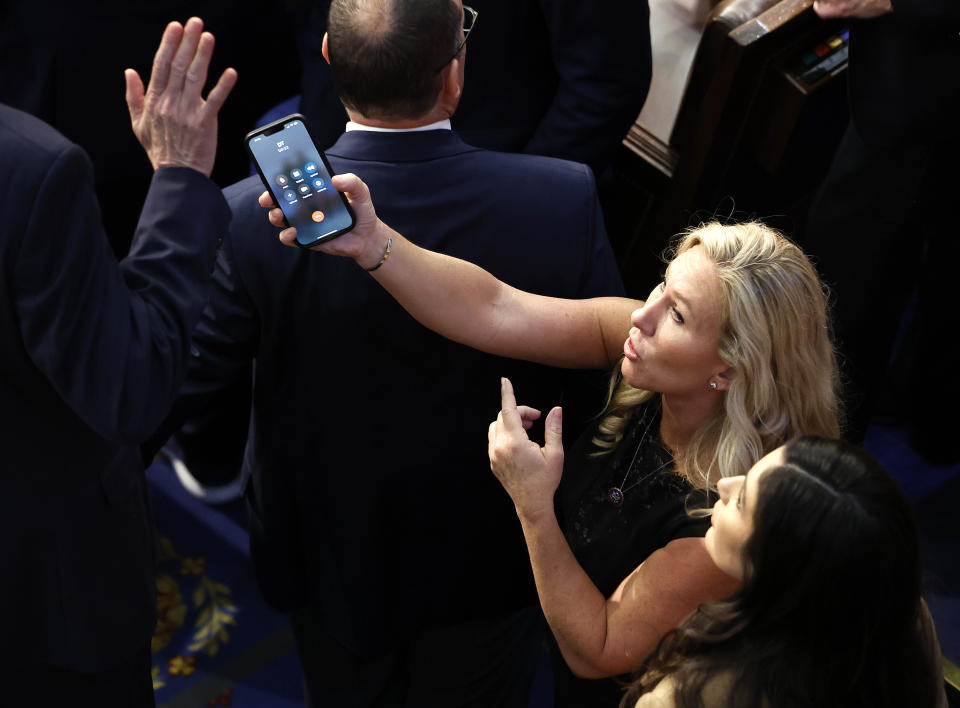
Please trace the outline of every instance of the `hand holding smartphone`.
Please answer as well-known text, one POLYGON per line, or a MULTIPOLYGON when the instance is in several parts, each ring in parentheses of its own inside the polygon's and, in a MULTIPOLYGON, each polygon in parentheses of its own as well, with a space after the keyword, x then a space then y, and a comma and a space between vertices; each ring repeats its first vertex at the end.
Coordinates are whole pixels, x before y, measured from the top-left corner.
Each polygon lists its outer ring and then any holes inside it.
POLYGON ((307 248, 332 239, 350 231, 355 226, 355 216, 344 195, 333 188, 330 179, 333 173, 325 155, 317 146, 301 114, 293 114, 248 133, 245 139, 246 148, 265 186, 283 213, 288 225, 297 228, 297 246, 307 248))

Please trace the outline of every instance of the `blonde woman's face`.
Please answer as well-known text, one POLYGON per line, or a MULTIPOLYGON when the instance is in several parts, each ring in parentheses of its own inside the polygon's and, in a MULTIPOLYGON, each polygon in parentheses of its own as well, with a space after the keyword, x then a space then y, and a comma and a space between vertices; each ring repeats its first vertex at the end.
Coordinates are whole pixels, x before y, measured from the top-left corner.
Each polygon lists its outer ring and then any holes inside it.
POLYGON ((723 295, 716 266, 699 244, 684 252, 673 260, 667 270, 665 280, 652 291, 644 306, 632 312, 629 337, 624 345, 623 376, 633 387, 657 392, 661 394, 715 396, 729 385, 730 369, 718 354, 723 295), (710 389, 711 380, 717 383, 717 389, 710 389))
POLYGON ((744 475, 720 479, 717 485, 718 499, 714 506, 710 525, 705 538, 706 549, 718 568, 738 580, 744 580, 743 549, 752 531, 758 491, 758 485, 764 473, 771 468, 784 464, 784 448, 782 445, 762 458, 744 475))

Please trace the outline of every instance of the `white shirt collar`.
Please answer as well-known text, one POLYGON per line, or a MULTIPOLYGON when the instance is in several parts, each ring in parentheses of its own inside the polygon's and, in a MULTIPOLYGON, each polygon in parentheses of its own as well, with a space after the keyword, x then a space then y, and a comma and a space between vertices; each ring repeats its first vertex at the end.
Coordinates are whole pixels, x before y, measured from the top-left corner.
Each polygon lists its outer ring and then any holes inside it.
POLYGON ((427 125, 404 129, 387 128, 364 125, 349 120, 346 125, 346 132, 357 130, 361 130, 375 132, 416 132, 445 129, 446 130, 453 130, 450 119, 444 119, 427 125))

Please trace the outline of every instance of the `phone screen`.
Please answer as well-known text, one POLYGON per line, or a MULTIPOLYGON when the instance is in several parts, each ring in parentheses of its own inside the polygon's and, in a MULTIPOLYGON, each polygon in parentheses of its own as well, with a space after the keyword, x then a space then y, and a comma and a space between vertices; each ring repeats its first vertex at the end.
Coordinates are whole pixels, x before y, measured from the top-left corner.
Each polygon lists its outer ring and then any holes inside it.
POLYGON ((289 225, 297 228, 299 244, 306 246, 348 231, 353 225, 353 218, 345 203, 345 199, 330 183, 330 173, 302 120, 292 117, 274 132, 255 133, 246 140, 250 152, 259 168, 262 178, 268 186, 289 225))

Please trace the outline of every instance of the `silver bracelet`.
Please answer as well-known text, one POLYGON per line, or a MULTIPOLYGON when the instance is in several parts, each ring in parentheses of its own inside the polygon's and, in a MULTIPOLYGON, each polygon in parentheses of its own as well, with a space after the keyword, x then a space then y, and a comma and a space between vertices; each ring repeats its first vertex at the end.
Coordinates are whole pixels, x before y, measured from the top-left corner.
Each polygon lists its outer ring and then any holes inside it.
POLYGON ((373 266, 365 269, 367 272, 372 272, 376 270, 382 266, 388 258, 391 252, 392 246, 392 237, 387 240, 384 251, 381 257, 377 263, 373 266))

